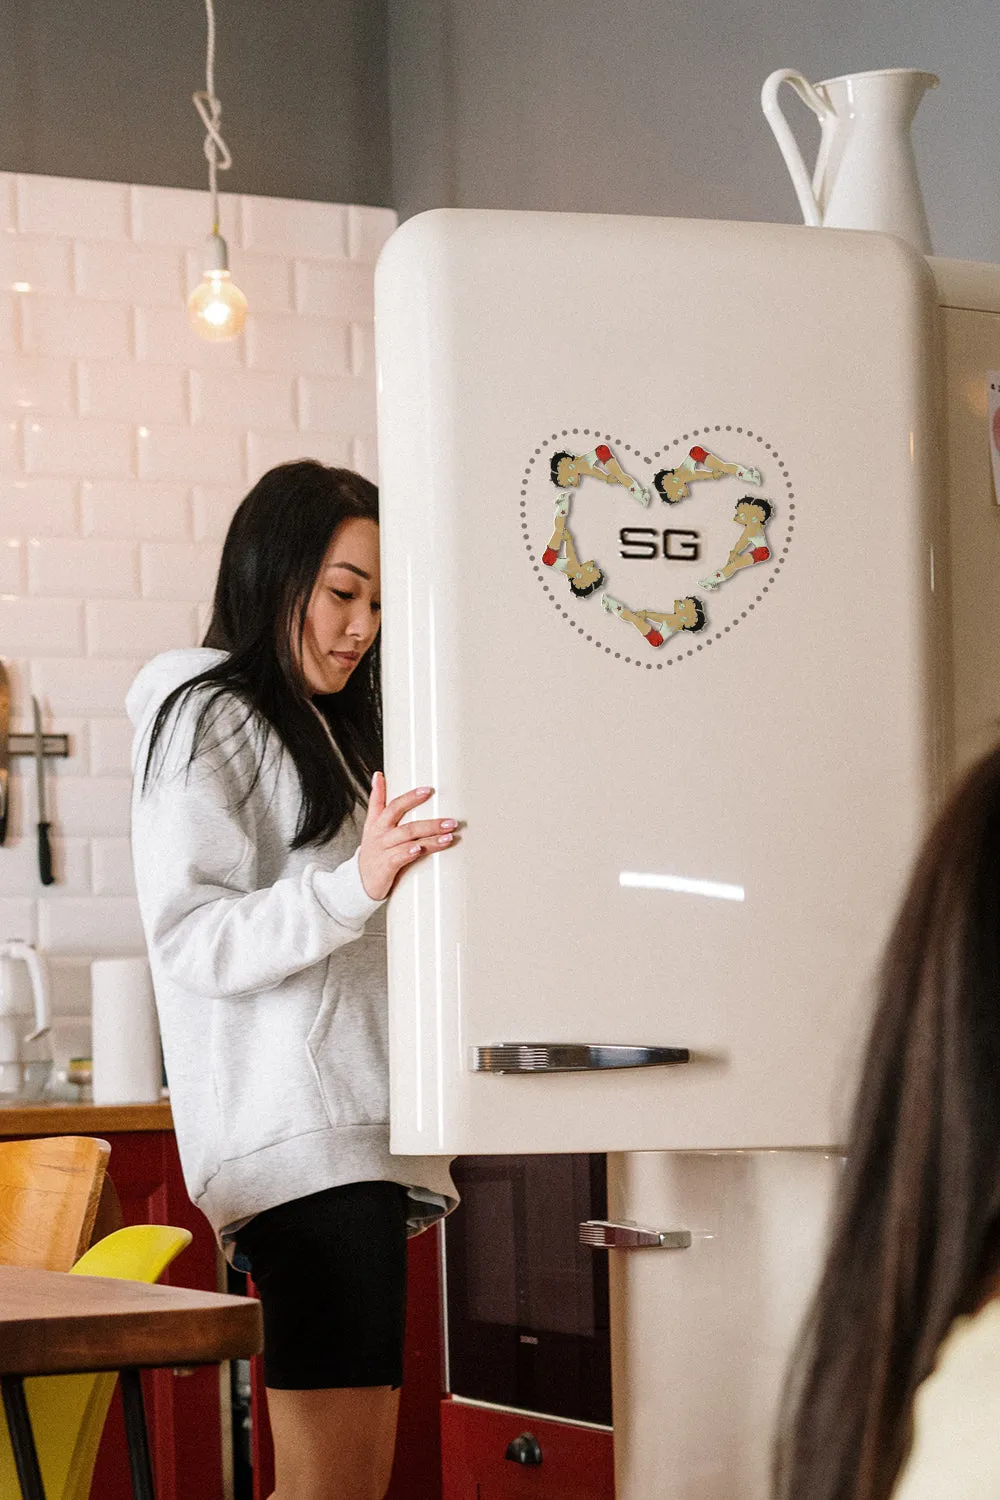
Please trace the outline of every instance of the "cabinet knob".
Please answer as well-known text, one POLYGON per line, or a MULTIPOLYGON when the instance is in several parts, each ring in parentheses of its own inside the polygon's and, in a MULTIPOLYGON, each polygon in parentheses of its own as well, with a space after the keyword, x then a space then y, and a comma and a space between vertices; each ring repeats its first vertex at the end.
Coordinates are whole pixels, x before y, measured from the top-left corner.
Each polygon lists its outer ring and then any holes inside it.
POLYGON ((542 1451, 537 1439, 530 1432, 524 1432, 508 1444, 504 1459, 526 1466, 538 1466, 542 1464, 542 1451))

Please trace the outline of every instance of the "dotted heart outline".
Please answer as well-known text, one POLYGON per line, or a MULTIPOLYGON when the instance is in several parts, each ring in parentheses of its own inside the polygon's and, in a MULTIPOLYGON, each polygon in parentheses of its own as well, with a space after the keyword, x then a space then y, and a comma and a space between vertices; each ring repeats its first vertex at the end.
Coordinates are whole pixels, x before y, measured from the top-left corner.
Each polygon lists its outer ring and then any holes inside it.
MULTIPOLYGON (((697 428, 649 456, 605 432, 589 428, 564 429, 544 440, 529 459, 523 474, 520 492, 520 517, 522 536, 538 582, 556 610, 585 640, 615 659, 649 670, 662 670, 682 663, 729 633, 745 620, 775 584, 788 555, 795 528, 796 513, 795 493, 786 464, 774 446, 750 428, 731 424, 712 424, 697 428), (577 622, 549 584, 531 539, 527 517, 527 489, 536 461, 540 458, 547 463, 546 453, 551 446, 571 437, 581 436, 607 443, 617 451, 636 454, 648 468, 667 455, 672 446, 689 444, 700 437, 709 438, 718 433, 732 433, 757 441, 777 468, 785 485, 786 495, 783 503, 787 516, 783 544, 770 573, 753 600, 747 601, 747 607, 727 625, 718 628, 704 639, 684 651, 679 651, 661 660, 652 661, 615 650, 577 622)), ((631 474, 643 484, 648 477, 631 474)), ((596 593, 591 598, 596 600, 600 596, 596 593)), ((630 473, 627 463, 622 466, 630 473)), ((763 494, 768 486, 761 486, 763 494)), ((664 467, 670 467, 669 462, 664 462, 664 467)), ((610 582, 605 575, 605 586, 610 582)))

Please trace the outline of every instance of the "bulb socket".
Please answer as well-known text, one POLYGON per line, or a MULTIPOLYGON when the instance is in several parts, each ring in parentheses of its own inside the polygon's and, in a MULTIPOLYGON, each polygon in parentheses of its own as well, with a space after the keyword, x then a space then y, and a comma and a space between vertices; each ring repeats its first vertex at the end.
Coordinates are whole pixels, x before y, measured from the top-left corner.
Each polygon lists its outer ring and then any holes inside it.
POLYGON ((228 272, 229 268, 228 255, 228 249, 225 239, 217 232, 213 231, 206 238, 204 247, 203 268, 205 273, 220 272, 228 272))

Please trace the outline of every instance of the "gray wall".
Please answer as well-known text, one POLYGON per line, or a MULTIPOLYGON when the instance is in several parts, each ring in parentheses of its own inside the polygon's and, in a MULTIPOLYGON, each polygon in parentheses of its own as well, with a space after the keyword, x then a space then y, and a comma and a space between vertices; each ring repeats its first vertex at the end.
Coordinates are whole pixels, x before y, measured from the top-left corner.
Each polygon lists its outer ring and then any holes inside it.
MULTIPOLYGON (((188 187, 205 185, 204 132, 190 100, 193 90, 204 87, 206 22, 204 0, 0 0, 0 170, 188 187)), ((377 205, 391 205, 387 88, 386 26, 383 0, 216 0, 217 40, 216 91, 223 104, 223 132, 235 160, 219 186, 236 192, 377 205)))
MULTIPOLYGON (((925 97, 917 116, 914 138, 935 249, 938 254, 993 261, 1000 258, 1000 216, 994 107, 998 94, 998 9, 988 0, 702 0, 400 0, 388 0, 394 202, 403 216, 434 206, 545 208, 799 222, 798 208, 782 161, 759 107, 760 84, 773 68, 793 65, 813 79, 878 67, 915 66, 941 74, 941 88, 925 97)), ((786 107, 810 158, 819 130, 787 89, 786 107)))
MULTIPOLYGON (((989 260, 1000 258, 1000 192, 996 187, 993 103, 997 93, 997 9, 990 0, 645 0, 216 0, 219 31, 217 86, 235 166, 221 184, 234 191, 397 206, 403 215, 439 205, 570 209, 798 221, 797 204, 758 102, 760 82, 775 65, 796 65, 814 79, 872 66, 914 65, 940 72, 943 86, 922 103, 913 134, 937 253, 989 260)), ((0 0, 0 169, 193 187, 205 184, 201 129, 189 97, 203 82, 205 20, 201 0, 0 0)), ((817 134, 811 119, 789 94, 788 108, 810 150, 817 134)))

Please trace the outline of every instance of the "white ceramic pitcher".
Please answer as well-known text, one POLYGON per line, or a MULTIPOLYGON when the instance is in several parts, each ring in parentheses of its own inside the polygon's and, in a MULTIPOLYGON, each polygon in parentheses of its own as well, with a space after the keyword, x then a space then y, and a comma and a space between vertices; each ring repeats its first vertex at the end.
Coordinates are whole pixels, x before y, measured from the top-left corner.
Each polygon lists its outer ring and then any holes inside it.
POLYGON ((40 1093, 51 1067, 51 1054, 48 1039, 51 1023, 50 985, 47 963, 31 944, 20 940, 8 939, 0 943, 0 1096, 14 1095, 24 1097, 40 1093))
POLYGON ((788 169, 807 225, 887 231, 900 236, 926 255, 932 251, 910 134, 910 125, 924 92, 939 85, 938 76, 914 69, 893 69, 858 73, 810 84, 801 73, 788 68, 774 71, 762 85, 762 109, 774 133, 788 169), (820 120, 821 140, 811 181, 798 146, 778 103, 778 89, 786 81, 820 120))

